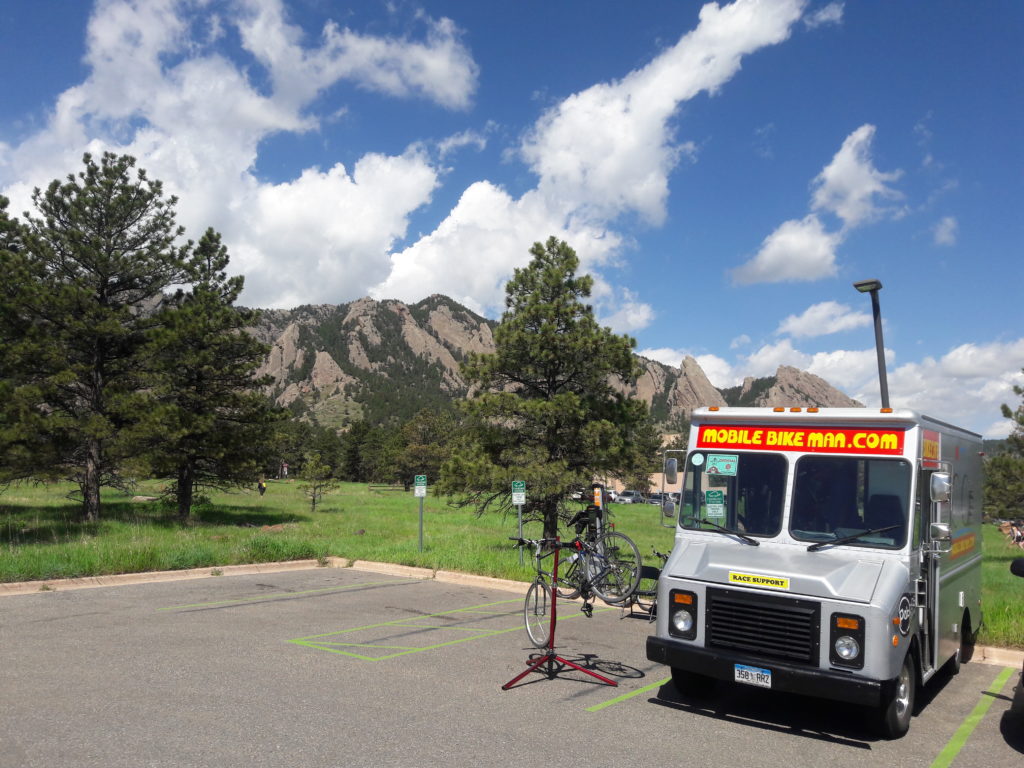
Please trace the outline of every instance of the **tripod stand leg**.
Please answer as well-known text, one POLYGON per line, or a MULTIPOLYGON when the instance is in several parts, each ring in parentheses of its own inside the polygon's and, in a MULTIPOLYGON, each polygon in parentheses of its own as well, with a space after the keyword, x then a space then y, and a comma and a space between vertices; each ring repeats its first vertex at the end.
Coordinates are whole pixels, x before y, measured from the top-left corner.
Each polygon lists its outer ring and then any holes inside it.
POLYGON ((556 658, 553 654, 550 653, 540 657, 530 664, 524 671, 504 685, 502 686, 502 690, 507 690, 512 687, 527 675, 535 670, 545 663, 549 663, 556 658))

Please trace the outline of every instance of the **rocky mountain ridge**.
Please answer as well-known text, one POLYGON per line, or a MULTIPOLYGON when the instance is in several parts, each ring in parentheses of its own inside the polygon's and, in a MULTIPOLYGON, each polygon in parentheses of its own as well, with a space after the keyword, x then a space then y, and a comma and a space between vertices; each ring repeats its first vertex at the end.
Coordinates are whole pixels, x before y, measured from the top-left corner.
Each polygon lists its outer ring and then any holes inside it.
MULTIPOLYGON (((258 374, 271 376, 270 394, 282 407, 336 429, 363 418, 376 422, 391 419, 403 421, 423 407, 437 407, 464 396, 468 388, 458 369, 469 353, 494 351, 493 321, 487 320, 444 296, 435 295, 411 305, 395 300, 376 301, 367 297, 342 305, 308 305, 289 310, 266 310, 252 333, 272 348, 258 374)), ((715 405, 856 406, 860 405, 818 377, 788 366, 780 366, 775 376, 761 379, 747 378, 742 386, 721 391, 713 386, 695 358, 686 357, 677 369, 640 356, 643 373, 634 384, 621 386, 623 391, 648 403, 656 421, 668 424, 687 416, 694 407, 715 405)))

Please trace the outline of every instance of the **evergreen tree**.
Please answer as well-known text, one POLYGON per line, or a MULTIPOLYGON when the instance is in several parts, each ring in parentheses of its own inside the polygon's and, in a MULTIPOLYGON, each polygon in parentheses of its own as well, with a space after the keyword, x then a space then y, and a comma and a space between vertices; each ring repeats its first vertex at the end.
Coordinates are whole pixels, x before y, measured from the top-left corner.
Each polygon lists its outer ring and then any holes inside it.
POLYGON ((1024 458, 1024 386, 1014 385, 1013 390, 1016 395, 1022 397, 1022 402, 1014 409, 1003 403, 1001 409, 1003 416, 1013 422, 1013 429, 1007 439, 1007 449, 1019 458, 1024 458))
POLYGON ((400 478, 408 489, 416 474, 424 474, 430 479, 435 480, 440 477, 442 466, 451 454, 451 446, 458 427, 454 413, 450 410, 422 409, 402 427, 404 448, 398 460, 400 478))
POLYGON ((333 477, 333 471, 331 467, 323 462, 319 454, 311 451, 305 455, 303 465, 300 471, 300 486, 306 496, 310 499, 311 507, 311 512, 315 513, 317 503, 328 493, 336 488, 338 484, 333 477))
POLYGON ((506 287, 506 311, 494 333, 496 352, 473 355, 463 366, 463 375, 476 391, 464 404, 467 431, 443 469, 438 492, 461 495, 460 505, 474 505, 480 514, 490 508, 511 510, 511 480, 526 480, 528 490, 524 518, 543 520, 545 536, 554 536, 567 494, 573 489, 588 486, 594 477, 627 477, 649 466, 659 443, 644 402, 627 398, 613 384, 634 380, 640 369, 631 351, 636 342, 627 336, 619 336, 597 324, 591 307, 580 301, 590 295, 592 278, 575 276, 578 260, 572 248, 552 236, 545 244, 535 243, 530 252, 534 258, 526 268, 516 270, 506 287))
POLYGON ((13 264, 14 283, 5 312, 4 348, 11 397, 17 406, 20 436, 34 432, 36 470, 76 479, 83 494, 83 518, 96 521, 100 512, 100 486, 116 482, 115 472, 128 447, 122 435, 140 418, 140 389, 146 377, 139 354, 153 325, 163 290, 183 280, 185 246, 175 244, 183 232, 175 223, 175 197, 164 198, 161 182, 149 179, 141 168, 133 174, 134 158, 105 153, 98 163, 86 153, 83 171, 32 195, 38 217, 29 215, 20 235, 22 246, 13 264), (17 338, 10 333, 12 325, 19 329, 17 338))
POLYGON ((225 275, 230 259, 218 233, 209 228, 196 246, 186 266, 190 292, 177 297, 160 315, 161 324, 153 330, 147 350, 149 366, 153 374, 146 396, 156 403, 133 434, 150 460, 153 473, 176 478, 173 488, 180 519, 188 518, 196 488, 254 484, 273 454, 272 426, 280 416, 260 389, 269 383, 253 376, 269 349, 244 330, 258 321, 258 312, 234 307, 245 279, 225 275))
MULTIPOLYGON (((984 505, 987 513, 992 517, 1018 519, 1024 509, 1024 400, 1020 403, 1014 410, 1004 403, 1001 407, 1002 415, 1013 422, 1013 428, 1006 441, 1007 452, 988 458, 985 463, 985 474, 984 505)), ((1016 395, 1024 397, 1024 387, 1016 385, 1012 388, 1016 395)))

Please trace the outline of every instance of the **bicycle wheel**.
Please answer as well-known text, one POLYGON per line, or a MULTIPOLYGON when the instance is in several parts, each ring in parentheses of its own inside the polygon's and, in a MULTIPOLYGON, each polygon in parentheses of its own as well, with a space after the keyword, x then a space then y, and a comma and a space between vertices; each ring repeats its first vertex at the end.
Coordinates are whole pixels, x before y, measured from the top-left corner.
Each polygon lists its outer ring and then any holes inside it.
POLYGON ((639 584, 642 560, 636 544, 625 535, 614 531, 603 533, 596 541, 596 552, 592 560, 595 571, 592 578, 592 585, 595 592, 601 599, 610 604, 621 603, 631 598, 639 584))
POLYGON ((564 567, 560 568, 561 572, 556 582, 556 590, 558 597, 569 600, 576 599, 580 594, 581 579, 583 572, 581 558, 574 552, 570 557, 564 560, 564 567))
POLYGON ((545 648, 548 644, 550 633, 550 587, 543 578, 538 577, 529 587, 524 604, 524 618, 526 630, 532 644, 538 648, 545 648))

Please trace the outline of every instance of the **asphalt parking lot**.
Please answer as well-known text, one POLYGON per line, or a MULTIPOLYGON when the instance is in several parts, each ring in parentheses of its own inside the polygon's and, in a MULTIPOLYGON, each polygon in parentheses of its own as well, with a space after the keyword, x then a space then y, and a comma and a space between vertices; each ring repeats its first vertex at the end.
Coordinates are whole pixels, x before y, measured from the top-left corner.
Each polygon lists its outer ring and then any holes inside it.
POLYGON ((614 688, 577 671, 529 675, 508 692, 501 687, 525 669, 533 652, 521 623, 521 595, 508 590, 383 574, 349 568, 313 569, 0 597, 0 767, 9 768, 184 766, 487 766, 532 765, 550 761, 618 767, 631 760, 653 765, 748 766, 811 765, 856 761, 858 766, 954 766, 994 768, 1024 765, 1024 694, 1020 689, 1020 670, 972 662, 957 677, 943 676, 925 691, 925 703, 904 740, 878 741, 856 708, 727 685, 704 703, 682 699, 668 680, 668 670, 645 660, 644 643, 652 625, 615 609, 598 610, 588 619, 572 604, 560 604, 557 653, 618 683, 614 688))

